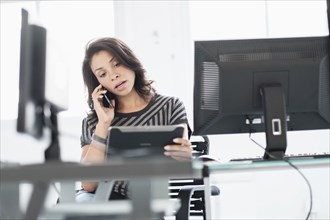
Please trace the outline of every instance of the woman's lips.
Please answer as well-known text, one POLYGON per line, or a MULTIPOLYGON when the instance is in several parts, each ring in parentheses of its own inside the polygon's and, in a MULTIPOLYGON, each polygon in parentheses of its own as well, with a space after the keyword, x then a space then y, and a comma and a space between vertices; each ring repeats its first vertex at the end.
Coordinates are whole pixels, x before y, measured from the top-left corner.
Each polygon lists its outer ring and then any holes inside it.
POLYGON ((124 81, 120 83, 115 86, 115 89, 118 90, 123 90, 126 86, 126 82, 128 81, 124 81))

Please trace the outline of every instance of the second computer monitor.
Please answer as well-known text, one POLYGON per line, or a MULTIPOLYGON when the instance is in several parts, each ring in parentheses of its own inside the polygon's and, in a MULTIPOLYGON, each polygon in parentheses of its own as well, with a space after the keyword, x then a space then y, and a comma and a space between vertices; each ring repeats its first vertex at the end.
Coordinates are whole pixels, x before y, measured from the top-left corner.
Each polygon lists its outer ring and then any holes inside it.
POLYGON ((280 157, 284 154, 286 146, 286 131, 296 130, 329 129, 330 124, 329 107, 329 36, 314 37, 234 40, 202 41, 195 42, 194 118, 194 134, 225 134, 259 132, 266 132, 267 142, 267 150, 273 151, 280 157))

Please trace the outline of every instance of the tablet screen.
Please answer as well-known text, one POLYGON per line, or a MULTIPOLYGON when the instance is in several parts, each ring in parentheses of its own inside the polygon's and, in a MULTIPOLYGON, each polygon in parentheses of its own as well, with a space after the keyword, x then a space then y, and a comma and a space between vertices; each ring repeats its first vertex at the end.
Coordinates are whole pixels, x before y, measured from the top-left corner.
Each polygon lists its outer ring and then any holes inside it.
POLYGON ((174 138, 183 136, 184 128, 182 125, 169 125, 165 126, 132 126, 128 127, 122 126, 115 127, 110 127, 108 131, 107 157, 116 157, 131 158, 149 156, 164 156, 164 146, 173 143, 174 138))

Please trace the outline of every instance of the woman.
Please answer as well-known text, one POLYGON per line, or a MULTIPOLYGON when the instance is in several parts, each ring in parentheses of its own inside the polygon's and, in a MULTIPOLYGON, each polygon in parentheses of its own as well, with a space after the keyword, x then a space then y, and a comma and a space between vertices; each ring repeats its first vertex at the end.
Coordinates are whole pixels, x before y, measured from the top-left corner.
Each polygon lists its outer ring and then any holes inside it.
MULTIPOLYGON (((152 81, 147 80, 145 70, 140 62, 128 46, 123 42, 115 38, 102 38, 91 42, 87 45, 83 65, 83 79, 88 91, 88 101, 91 111, 83 121, 82 126, 81 144, 82 148, 81 161, 85 163, 102 163, 105 159, 105 145, 109 126, 135 126, 168 125, 183 124, 185 129, 183 138, 177 138, 172 141, 176 144, 164 146, 164 154, 177 160, 186 160, 191 158, 192 152, 191 146, 188 138, 190 134, 190 130, 187 119, 184 105, 178 98, 165 96, 158 94, 152 86, 152 81), (112 97, 107 97, 110 102, 110 106, 104 106, 103 101, 104 97, 109 95, 109 91, 112 97)), ((94 182, 82 182, 82 190, 79 191, 76 196, 77 201, 88 201, 93 198, 93 194, 98 184, 94 182)), ((116 181, 110 199, 124 199, 128 197, 126 181, 116 181)))

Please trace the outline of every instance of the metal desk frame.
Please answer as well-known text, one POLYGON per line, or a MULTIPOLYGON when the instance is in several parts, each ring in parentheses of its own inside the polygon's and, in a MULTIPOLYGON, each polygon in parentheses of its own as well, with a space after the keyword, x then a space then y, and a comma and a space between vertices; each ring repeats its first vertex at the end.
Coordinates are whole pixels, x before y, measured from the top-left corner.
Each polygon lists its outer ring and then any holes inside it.
MULTIPOLYGON (((202 166, 198 161, 194 161, 180 162, 168 159, 153 158, 145 160, 129 160, 115 161, 102 164, 85 165, 80 163, 60 162, 50 162, 43 164, 38 164, 22 166, 1 166, 0 179, 3 193, 9 187, 14 185, 18 187, 19 183, 28 182, 33 184, 33 191, 29 201, 26 213, 23 213, 19 210, 16 212, 21 214, 22 219, 38 219, 41 214, 45 213, 44 206, 45 199, 48 192, 49 185, 53 182, 60 182, 89 180, 94 181, 117 179, 129 179, 132 184, 132 198, 130 203, 123 203, 117 202, 105 204, 91 204, 92 209, 83 206, 87 206, 90 204, 74 204, 64 207, 53 207, 58 212, 76 212, 74 207, 79 206, 79 214, 84 210, 95 210, 94 214, 102 210, 109 214, 122 214, 126 212, 135 217, 146 219, 155 217, 156 212, 166 210, 163 203, 157 206, 152 202, 155 200, 163 201, 168 198, 168 178, 189 177, 200 178, 202 166), (159 184, 159 180, 164 181, 161 185, 161 189, 157 189, 162 193, 153 193, 155 182, 159 184), (121 210, 117 208, 120 203, 123 208, 121 210)), ((2 196, 0 200, 8 202, 8 198, 2 198, 7 196, 2 196)), ((12 205, 18 207, 17 203, 12 205)))

